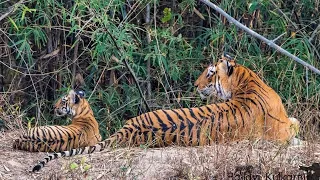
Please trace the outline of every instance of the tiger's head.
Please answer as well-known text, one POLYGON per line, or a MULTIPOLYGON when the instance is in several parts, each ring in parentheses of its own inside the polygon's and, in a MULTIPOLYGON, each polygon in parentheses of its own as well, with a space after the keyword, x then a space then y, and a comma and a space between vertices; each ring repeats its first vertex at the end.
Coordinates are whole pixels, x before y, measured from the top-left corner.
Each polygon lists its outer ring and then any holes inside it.
POLYGON ((59 117, 60 116, 70 115, 74 116, 76 114, 76 110, 84 99, 85 93, 82 91, 78 91, 70 90, 68 94, 59 99, 54 106, 55 115, 59 117))
POLYGON ((197 88, 198 94, 199 92, 201 99, 205 99, 211 96, 216 96, 222 99, 226 100, 231 98, 232 94, 232 85, 231 80, 234 69, 236 66, 235 60, 231 58, 231 57, 227 55, 223 55, 221 59, 220 59, 213 65, 209 65, 196 81, 194 84, 197 88))

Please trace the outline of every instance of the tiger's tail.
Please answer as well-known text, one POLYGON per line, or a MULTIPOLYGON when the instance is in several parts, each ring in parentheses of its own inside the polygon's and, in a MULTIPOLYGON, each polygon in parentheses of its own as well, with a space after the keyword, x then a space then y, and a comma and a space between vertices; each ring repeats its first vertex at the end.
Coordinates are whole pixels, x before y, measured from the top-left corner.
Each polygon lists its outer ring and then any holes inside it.
POLYGON ((33 167, 32 172, 35 172, 41 170, 44 166, 44 165, 53 160, 62 157, 71 157, 77 155, 86 154, 90 154, 94 152, 98 152, 103 151, 108 145, 108 147, 113 144, 116 140, 116 137, 111 137, 107 139, 103 141, 102 141, 97 144, 93 146, 89 146, 75 149, 73 149, 69 151, 65 151, 61 152, 53 153, 48 154, 46 157, 33 167))

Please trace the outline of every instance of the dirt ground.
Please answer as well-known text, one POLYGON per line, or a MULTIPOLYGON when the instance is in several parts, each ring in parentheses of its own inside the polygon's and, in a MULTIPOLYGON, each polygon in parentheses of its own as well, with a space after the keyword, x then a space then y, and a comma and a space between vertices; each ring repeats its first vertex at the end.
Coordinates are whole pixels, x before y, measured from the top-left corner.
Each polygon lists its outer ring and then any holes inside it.
POLYGON ((46 153, 32 153, 20 151, 12 149, 12 142, 17 136, 17 132, 0 132, 0 179, 234 179, 245 176, 260 177, 260 179, 266 179, 278 176, 282 177, 291 175, 296 177, 300 176, 305 178, 306 176, 304 171, 299 170, 299 166, 308 166, 315 162, 320 162, 320 143, 314 143, 300 146, 282 147, 276 145, 269 142, 263 142, 253 143, 247 142, 235 143, 227 145, 218 145, 203 147, 180 147, 152 148, 147 149, 141 148, 131 148, 117 149, 110 151, 106 150, 102 152, 89 155, 81 155, 70 158, 62 158, 48 163, 40 172, 34 173, 30 172, 33 166, 40 159, 44 157, 46 153))

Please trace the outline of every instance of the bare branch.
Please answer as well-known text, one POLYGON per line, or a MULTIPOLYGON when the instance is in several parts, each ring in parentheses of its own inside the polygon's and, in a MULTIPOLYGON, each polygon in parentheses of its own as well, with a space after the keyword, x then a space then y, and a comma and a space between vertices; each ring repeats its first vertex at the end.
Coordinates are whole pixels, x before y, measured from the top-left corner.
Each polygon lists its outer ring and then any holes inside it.
POLYGON ((291 58, 297 62, 301 64, 314 72, 319 75, 320 75, 320 70, 319 70, 313 66, 304 61, 290 53, 276 44, 269 40, 263 36, 250 29, 242 24, 238 21, 236 20, 220 8, 208 0, 199 0, 204 3, 218 12, 223 16, 227 18, 230 22, 234 24, 238 27, 245 31, 249 34, 265 42, 271 47, 275 49, 281 53, 291 58))
MULTIPOLYGON (((148 46, 151 42, 150 25, 150 3, 148 3, 146 7, 146 14, 145 21, 146 27, 145 25, 146 30, 147 42, 148 46)), ((147 64, 147 98, 150 99, 151 97, 151 65, 150 58, 148 58, 147 61, 146 66, 147 64)))
POLYGON ((194 7, 193 10, 202 20, 205 20, 204 16, 194 7))
POLYGON ((312 34, 308 41, 311 43, 318 32, 319 30, 320 32, 320 24, 319 24, 312 34))
POLYGON ((279 39, 284 35, 287 33, 285 32, 283 33, 271 41, 274 42, 275 42, 279 39))
POLYGON ((43 55, 40 57, 38 58, 41 59, 45 59, 50 58, 56 56, 57 56, 60 51, 60 50, 59 46, 57 49, 47 54, 43 55))
POLYGON ((25 0, 20 0, 20 1, 12 6, 9 7, 7 12, 6 12, 0 16, 0 22, 15 10, 15 7, 25 2, 22 2, 25 0))

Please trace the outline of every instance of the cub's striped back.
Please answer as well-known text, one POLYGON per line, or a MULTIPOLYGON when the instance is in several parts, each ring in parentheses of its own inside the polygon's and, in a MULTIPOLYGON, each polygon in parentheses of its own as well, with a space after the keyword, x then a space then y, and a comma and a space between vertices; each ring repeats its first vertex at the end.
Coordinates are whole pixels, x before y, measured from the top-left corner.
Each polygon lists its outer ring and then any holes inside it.
POLYGON ((76 92, 72 90, 66 95, 58 100, 54 107, 55 112, 56 116, 61 116, 72 115, 72 123, 67 126, 45 126, 35 127, 28 130, 26 134, 21 135, 19 139, 16 139, 13 144, 13 148, 23 150, 34 152, 42 151, 43 152, 58 152, 70 150, 76 148, 95 145, 97 142, 101 141, 101 137, 99 133, 99 126, 94 116, 91 108, 87 100, 83 98, 84 94, 83 91, 76 92))
POLYGON ((146 113, 128 120, 123 127, 104 141, 100 142, 94 146, 80 148, 60 153, 54 153, 47 156, 38 165, 34 166, 33 171, 38 171, 49 161, 60 157, 91 153, 101 151, 106 148, 117 146, 121 147, 126 146, 135 146, 143 144, 153 147, 160 147, 169 145, 194 146, 210 145, 214 143, 225 142, 247 139, 258 139, 263 138, 282 142, 286 142, 294 136, 294 131, 290 128, 293 123, 287 116, 280 98, 277 93, 264 83, 254 72, 243 66, 236 64, 234 60, 224 57, 214 65, 208 67, 202 74, 195 83, 199 92, 203 98, 213 95, 228 100, 227 102, 207 105, 196 108, 187 108, 167 110, 158 110, 146 113))

